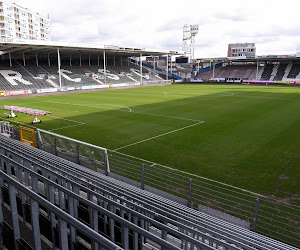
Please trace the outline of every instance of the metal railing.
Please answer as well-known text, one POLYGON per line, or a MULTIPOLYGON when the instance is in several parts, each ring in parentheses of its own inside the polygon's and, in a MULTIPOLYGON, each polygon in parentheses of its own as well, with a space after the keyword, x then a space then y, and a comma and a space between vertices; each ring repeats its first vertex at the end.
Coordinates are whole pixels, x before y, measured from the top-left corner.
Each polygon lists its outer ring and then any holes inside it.
MULTIPOLYGON (((9 139, 3 139, 0 148, 1 169, 0 177, 11 184, 8 188, 9 198, 4 199, 5 203, 9 205, 12 212, 14 237, 17 241, 20 238, 18 216, 22 215, 22 210, 30 199, 22 196, 23 193, 32 198, 31 194, 24 190, 28 189, 41 196, 37 204, 30 204, 31 214, 31 225, 33 229, 35 249, 40 249, 41 238, 38 220, 42 210, 51 225, 48 230, 53 231, 58 225, 60 249, 66 249, 78 240, 78 235, 73 228, 73 224, 62 215, 60 220, 65 220, 69 225, 70 242, 63 240, 68 238, 66 231, 67 225, 63 223, 56 223, 55 217, 50 213, 54 212, 48 209, 46 200, 68 213, 73 218, 83 220, 85 224, 95 231, 99 230, 111 241, 116 242, 127 250, 132 243, 132 249, 142 249, 141 244, 148 244, 152 242, 166 249, 180 249, 176 244, 168 242, 171 235, 177 238, 187 247, 192 246, 198 249, 249 249, 253 248, 246 244, 212 229, 199 225, 201 218, 187 211, 185 206, 180 207, 158 197, 154 197, 149 193, 141 193, 138 188, 134 188, 93 171, 44 152, 19 143, 10 143, 9 139), (19 197, 22 209, 19 209, 6 200, 15 200, 16 193, 19 197), (99 223, 99 214, 103 219, 99 223), (15 182, 10 181, 11 176, 15 182)), ((99 244, 106 246, 102 241, 91 238, 91 245, 99 244)), ((8 185, 3 185, 2 188, 6 194, 5 187, 8 185)), ((52 244, 58 241, 53 239, 52 244)), ((286 245, 284 249, 288 248, 293 249, 286 245)), ((86 235, 91 231, 87 230, 86 235)), ((56 234, 52 231, 52 236, 56 234)), ((223 228, 229 226, 223 225, 223 228)))
MULTIPOLYGON (((243 227, 249 228, 253 231, 263 234, 295 246, 300 248, 300 207, 293 205, 289 205, 283 204, 254 193, 222 183, 167 167, 115 151, 107 150, 105 155, 109 161, 109 172, 103 160, 98 166, 92 165, 92 169, 102 172, 108 175, 136 186, 142 189, 151 191, 189 206, 190 207, 243 227)), ((48 145, 52 145, 50 150, 46 150, 54 154, 60 150, 54 150, 55 141, 59 136, 53 133, 47 133, 47 135, 51 135, 48 139, 48 145)), ((76 149, 81 142, 68 138, 64 137, 64 140, 70 139, 67 149, 76 149)), ((65 158, 78 162, 77 150, 69 150, 74 154, 65 155, 65 158)), ((46 146, 39 141, 39 147, 45 150, 46 146)), ((90 151, 86 158, 93 157, 94 153, 90 151)), ((60 155, 64 157, 64 153, 60 155)))
MULTIPOLYGON (((162 195, 171 198, 168 194, 183 198, 186 205, 241 226, 247 227, 256 232, 264 234, 282 241, 300 247, 300 207, 295 205, 288 205, 269 199, 262 195, 245 190, 229 185, 191 174, 130 156, 114 151, 108 151, 109 158, 110 162, 111 172, 135 181, 137 186, 153 191, 151 187, 166 193, 158 192, 162 195)), ((125 179, 120 177, 124 181, 125 179)))

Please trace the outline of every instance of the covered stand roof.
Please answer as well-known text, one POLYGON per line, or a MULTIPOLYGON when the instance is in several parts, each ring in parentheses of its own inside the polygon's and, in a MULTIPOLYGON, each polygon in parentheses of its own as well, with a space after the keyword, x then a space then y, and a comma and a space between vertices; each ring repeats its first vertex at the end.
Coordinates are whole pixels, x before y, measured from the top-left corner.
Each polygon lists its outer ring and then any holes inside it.
POLYGON ((95 56, 102 55, 103 51, 108 55, 115 55, 127 57, 135 57, 140 56, 140 52, 144 56, 150 56, 173 55, 181 55, 181 53, 177 51, 160 50, 154 49, 137 48, 123 47, 111 45, 87 44, 80 43, 58 42, 51 41, 21 40, 15 40, 7 42, 0 42, 0 55, 4 56, 5 59, 10 52, 12 57, 16 55, 21 55, 24 53, 28 56, 35 56, 37 52, 40 55, 57 54, 57 49, 59 49, 61 56, 73 54, 78 54, 95 56))
POLYGON ((247 56, 231 57, 227 57, 207 58, 202 58, 191 60, 195 63, 202 62, 208 62, 213 61, 217 63, 234 62, 258 62, 256 61, 262 62, 266 62, 291 61, 300 61, 300 54, 294 54, 290 55, 273 55, 253 56, 247 56))

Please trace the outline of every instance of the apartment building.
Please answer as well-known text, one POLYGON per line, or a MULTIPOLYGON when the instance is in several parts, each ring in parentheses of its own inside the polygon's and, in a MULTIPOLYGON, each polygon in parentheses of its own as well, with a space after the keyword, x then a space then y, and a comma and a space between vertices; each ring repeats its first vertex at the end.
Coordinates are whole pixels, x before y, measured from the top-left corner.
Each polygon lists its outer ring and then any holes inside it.
POLYGON ((247 56, 255 56, 256 52, 256 50, 255 43, 236 43, 234 44, 229 44, 228 47, 228 51, 227 56, 230 57, 247 56))
POLYGON ((9 2, 5 1, 0 1, 0 42, 10 42, 14 39, 35 40, 50 40, 50 22, 49 18, 46 18, 25 8, 9 2))

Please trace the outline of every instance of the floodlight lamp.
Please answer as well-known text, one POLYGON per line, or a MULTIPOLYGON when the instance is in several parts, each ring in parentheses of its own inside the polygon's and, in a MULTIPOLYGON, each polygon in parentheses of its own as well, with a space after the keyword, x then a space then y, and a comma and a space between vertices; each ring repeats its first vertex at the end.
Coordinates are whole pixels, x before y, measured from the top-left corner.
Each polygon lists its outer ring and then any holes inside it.
POLYGON ((197 25, 190 25, 190 31, 192 36, 194 36, 198 34, 199 30, 199 24, 195 24, 197 25))

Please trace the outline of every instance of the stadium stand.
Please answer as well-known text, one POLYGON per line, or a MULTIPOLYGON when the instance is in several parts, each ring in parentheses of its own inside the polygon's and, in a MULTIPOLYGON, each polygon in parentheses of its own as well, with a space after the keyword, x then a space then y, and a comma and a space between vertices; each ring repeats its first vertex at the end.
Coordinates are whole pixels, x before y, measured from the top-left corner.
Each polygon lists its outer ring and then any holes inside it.
POLYGON ((278 68, 275 77, 274 75, 274 80, 282 80, 284 75, 286 71, 286 69, 288 65, 289 64, 281 63, 278 68))
POLYGON ((299 78, 300 70, 300 64, 293 64, 289 73, 287 76, 287 78, 289 78, 294 79, 299 78))
POLYGON ((1 161, 0 180, 0 186, 2 191, 0 207, 0 220, 4 235, 2 243, 9 247, 17 243, 19 247, 25 245, 32 249, 44 249, 58 247, 62 249, 99 249, 167 249, 274 249, 295 250, 296 248, 241 227, 227 222, 168 199, 125 183, 36 148, 31 147, 20 142, 0 135, 0 157, 1 161), (21 227, 27 228, 26 233, 22 232, 21 227))
MULTIPOLYGON (((243 80, 250 80, 273 81, 280 81, 288 79, 300 79, 300 63, 288 63, 285 62, 281 63, 272 64, 274 63, 269 63, 264 66, 259 66, 257 71, 257 64, 237 64, 225 65, 219 68, 216 68, 214 78, 224 78, 228 80, 240 79, 243 80)), ((208 69, 210 70, 203 71, 199 73, 198 72, 194 79, 200 79, 205 80, 209 78, 213 78, 213 69, 208 69)))
MULTIPOLYGON (((24 67, 23 61, 15 60, 12 61, 12 66, 10 66, 8 59, 0 62, 0 89, 5 91, 30 90, 34 92, 39 89, 58 88, 59 84, 58 65, 52 62, 50 66, 48 62, 44 60, 40 60, 38 64, 33 61, 27 60, 24 67)), ((88 63, 84 61, 80 67, 77 61, 72 62, 70 67, 70 61, 62 61, 61 70, 62 87, 71 87, 97 85, 105 84, 105 80, 103 65, 95 66, 97 62, 88 63)), ((116 66, 116 63, 121 63, 118 61, 106 66, 106 83, 111 83, 115 84, 122 83, 140 83, 140 69, 138 65, 131 63, 122 62, 123 66, 116 66)), ((150 83, 164 80, 166 76, 152 70, 147 67, 143 67, 143 84, 148 84, 150 83)))
POLYGON ((242 79, 249 79, 251 75, 253 75, 256 69, 256 66, 254 65, 228 65, 224 67, 218 72, 220 73, 215 74, 215 77, 218 78, 223 78, 242 79))

